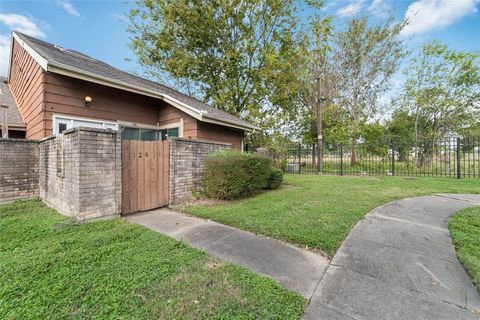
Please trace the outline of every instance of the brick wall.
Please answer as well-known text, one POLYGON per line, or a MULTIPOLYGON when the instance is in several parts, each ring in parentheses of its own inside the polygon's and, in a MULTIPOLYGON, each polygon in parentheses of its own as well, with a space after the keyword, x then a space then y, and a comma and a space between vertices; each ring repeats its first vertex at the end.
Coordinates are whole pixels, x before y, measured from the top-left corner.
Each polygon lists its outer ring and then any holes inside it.
POLYGON ((0 203, 9 202, 19 199, 26 199, 38 196, 39 162, 38 163, 39 151, 37 141, 18 139, 0 139, 0 203))
POLYGON ((203 184, 203 162, 208 155, 216 151, 221 150, 230 149, 231 145, 227 143, 220 143, 208 141, 183 139, 178 138, 170 140, 170 204, 177 204, 192 199, 192 190, 200 190, 203 184))
POLYGON ((121 206, 121 147, 120 136, 114 131, 101 129, 81 128, 75 128, 66 131, 61 135, 44 139, 39 143, 40 147, 39 169, 40 173, 39 183, 40 195, 45 201, 65 215, 74 216, 80 220, 120 214, 121 206))

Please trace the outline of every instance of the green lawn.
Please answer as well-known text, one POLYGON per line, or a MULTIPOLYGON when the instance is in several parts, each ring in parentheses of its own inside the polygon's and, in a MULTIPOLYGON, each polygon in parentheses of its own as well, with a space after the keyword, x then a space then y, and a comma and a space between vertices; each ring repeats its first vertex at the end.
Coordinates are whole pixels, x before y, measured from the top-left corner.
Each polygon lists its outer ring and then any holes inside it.
POLYGON ((60 215, 37 200, 0 206, 0 319, 107 319, 297 319, 302 315, 305 304, 303 297, 284 289, 273 280, 256 275, 243 268, 229 264, 223 264, 203 252, 139 226, 128 223, 121 219, 80 224, 60 215))
POLYGON ((285 183, 282 189, 262 194, 255 197, 226 204, 209 206, 205 205, 191 206, 183 209, 186 213, 214 220, 226 224, 300 245, 321 250, 330 256, 334 254, 353 226, 368 212, 375 207, 393 200, 407 197, 430 194, 441 192, 458 193, 480 193, 480 179, 465 179, 461 180, 444 178, 380 177, 358 177, 302 175, 285 175, 285 183))
POLYGON ((449 226, 453 242, 457 251, 457 255, 460 261, 468 271, 474 284, 480 292, 480 207, 474 207, 465 209, 454 215, 449 222, 449 226))

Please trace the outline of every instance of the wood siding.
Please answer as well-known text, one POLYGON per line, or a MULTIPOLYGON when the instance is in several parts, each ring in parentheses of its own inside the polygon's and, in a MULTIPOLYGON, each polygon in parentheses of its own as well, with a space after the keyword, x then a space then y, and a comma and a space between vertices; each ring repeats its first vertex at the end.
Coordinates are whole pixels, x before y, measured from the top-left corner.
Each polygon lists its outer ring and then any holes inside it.
POLYGON ((183 135, 184 138, 195 138, 197 135, 197 120, 191 116, 176 108, 163 101, 162 102, 162 106, 159 111, 159 125, 161 126, 166 125, 170 123, 174 123, 179 122, 183 119, 183 126, 184 130, 183 135))
POLYGON ((26 139, 38 139, 45 136, 45 127, 47 123, 44 112, 44 101, 45 73, 39 64, 20 46, 16 40, 13 40, 13 45, 9 77, 9 86, 13 97, 19 109, 26 126, 26 139))
POLYGON ((241 149, 244 136, 244 131, 218 125, 201 122, 189 115, 161 100, 86 81, 44 71, 38 63, 14 40, 13 45, 12 63, 9 78, 9 86, 27 128, 26 133, 26 139, 39 139, 51 135, 53 131, 53 114, 116 122, 118 121, 156 126, 162 126, 183 121, 183 138, 208 140, 222 142, 231 143, 234 148, 241 149), (85 107, 85 96, 90 96, 92 100, 90 107, 85 107))
POLYGON ((49 73, 46 75, 45 92, 45 118, 50 120, 46 130, 46 135, 52 134, 52 119, 53 114, 62 114, 77 117, 113 121, 123 121, 133 123, 152 125, 157 125, 159 110, 162 102, 156 99, 97 84, 56 74, 49 73), (85 107, 85 97, 89 95, 92 99, 90 107, 85 107))
POLYGON ((238 150, 242 150, 242 142, 244 138, 244 131, 218 125, 209 123, 202 122, 198 122, 197 131, 197 137, 198 139, 215 141, 220 142, 228 143, 232 144, 232 147, 238 150))

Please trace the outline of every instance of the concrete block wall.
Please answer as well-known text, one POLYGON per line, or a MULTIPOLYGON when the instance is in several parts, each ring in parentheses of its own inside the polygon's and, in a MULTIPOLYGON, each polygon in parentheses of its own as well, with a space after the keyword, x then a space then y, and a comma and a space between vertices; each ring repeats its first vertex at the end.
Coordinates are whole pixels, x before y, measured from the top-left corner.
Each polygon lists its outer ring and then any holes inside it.
POLYGON ((39 153, 38 142, 33 140, 15 139, 0 139, 0 203, 11 202, 18 199, 28 199, 39 195, 38 180, 39 182, 39 153))
POLYGON ((61 135, 44 139, 39 142, 40 154, 40 177, 39 181, 40 187, 40 196, 49 204, 65 215, 74 216, 79 220, 83 220, 121 214, 121 144, 120 137, 116 132, 111 130, 84 128, 75 128, 66 131, 61 135))
POLYGON ((201 190, 203 183, 203 162, 207 156, 216 151, 230 149, 232 144, 207 141, 177 138, 170 140, 170 204, 175 205, 192 199, 193 196, 192 191, 197 191, 201 190))
POLYGON ((116 215, 121 213, 121 196, 122 192, 121 175, 121 135, 112 130, 105 130, 83 128, 78 131, 80 148, 79 193, 79 212, 81 216, 87 219, 101 217, 108 215, 116 215))
POLYGON ((77 215, 79 211, 78 193, 79 187, 79 141, 75 132, 70 132, 54 137, 50 137, 43 139, 39 142, 40 156, 39 160, 40 166, 40 177, 39 181, 40 197, 48 204, 56 209, 64 215, 73 216, 77 215))

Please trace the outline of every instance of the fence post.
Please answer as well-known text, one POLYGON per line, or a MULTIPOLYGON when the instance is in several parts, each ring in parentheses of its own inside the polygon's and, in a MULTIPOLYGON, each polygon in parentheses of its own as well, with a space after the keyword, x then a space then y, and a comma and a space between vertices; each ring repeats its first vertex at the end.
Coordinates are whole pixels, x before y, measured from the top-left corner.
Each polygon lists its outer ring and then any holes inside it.
POLYGON ((395 149, 393 141, 392 142, 391 146, 392 152, 392 176, 395 176, 395 149))
POLYGON ((343 176, 343 145, 340 145, 340 175, 343 176))
POLYGON ((457 179, 461 179, 461 157, 460 138, 457 138, 457 144, 456 148, 457 158, 457 179))
POLYGON ((298 169, 300 175, 301 173, 301 143, 299 143, 298 156, 299 161, 298 162, 298 169))

